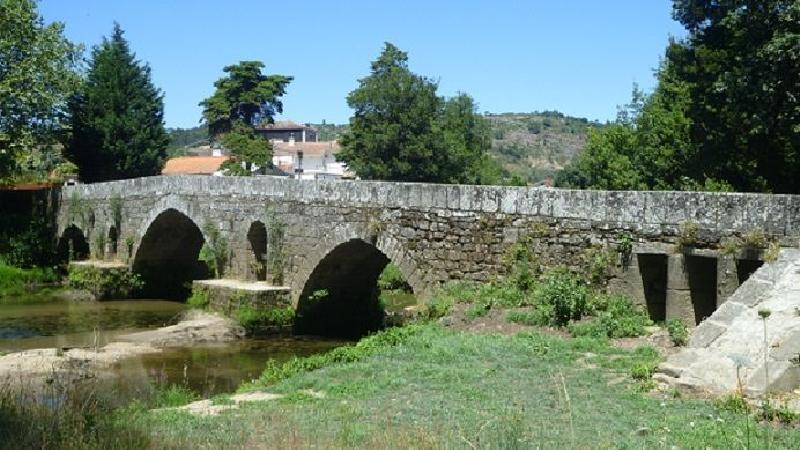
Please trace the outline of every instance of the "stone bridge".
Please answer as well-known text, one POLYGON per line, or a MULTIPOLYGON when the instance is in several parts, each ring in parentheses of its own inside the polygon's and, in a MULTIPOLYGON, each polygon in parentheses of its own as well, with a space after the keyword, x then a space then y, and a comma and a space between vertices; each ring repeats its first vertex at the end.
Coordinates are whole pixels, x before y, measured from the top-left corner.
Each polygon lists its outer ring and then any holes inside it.
POLYGON ((770 255, 770 248, 797 246, 800 233, 800 196, 729 193, 580 191, 508 187, 336 181, 308 181, 272 178, 200 177, 154 177, 67 187, 62 190, 58 214, 59 248, 65 255, 122 260, 145 278, 150 296, 178 296, 188 280, 211 277, 207 266, 197 261, 205 241, 220 249, 227 244, 221 259, 223 277, 245 280, 270 280, 290 287, 293 306, 309 299, 317 290, 327 289, 331 301, 350 306, 374 295, 377 277, 389 260, 396 264, 417 295, 424 299, 442 282, 459 279, 483 281, 505 273, 504 257, 515 244, 525 241, 544 265, 565 265, 575 268, 603 252, 611 255, 607 275, 610 290, 625 293, 646 306, 654 320, 680 318, 693 324, 710 315, 770 255))

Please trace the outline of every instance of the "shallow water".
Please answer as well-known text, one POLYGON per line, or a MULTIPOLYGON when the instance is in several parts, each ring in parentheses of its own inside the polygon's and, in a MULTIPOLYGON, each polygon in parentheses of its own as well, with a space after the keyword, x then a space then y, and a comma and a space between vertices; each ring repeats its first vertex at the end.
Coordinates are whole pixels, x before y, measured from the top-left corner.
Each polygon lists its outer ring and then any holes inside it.
MULTIPOLYGON (((181 313, 187 308, 185 304, 161 300, 136 300, 76 303, 59 300, 28 302, 22 298, 12 301, 0 299, 0 354, 36 348, 48 348, 101 347, 119 335, 152 329, 176 323, 181 313)), ((232 343, 164 349, 162 353, 133 357, 122 361, 113 371, 120 376, 121 389, 138 390, 151 383, 184 385, 204 396, 233 391, 243 382, 257 378, 269 360, 283 361, 295 356, 304 356, 325 351, 344 344, 343 341, 301 336, 297 337, 274 337, 262 339, 246 339, 232 343)))

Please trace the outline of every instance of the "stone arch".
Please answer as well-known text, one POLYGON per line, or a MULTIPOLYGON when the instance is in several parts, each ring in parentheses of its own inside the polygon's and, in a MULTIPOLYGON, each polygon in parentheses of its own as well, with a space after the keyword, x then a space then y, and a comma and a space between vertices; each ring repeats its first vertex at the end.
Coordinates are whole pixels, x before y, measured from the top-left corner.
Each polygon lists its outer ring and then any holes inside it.
POLYGON ((267 250, 268 240, 266 227, 263 222, 257 220, 252 222, 247 234, 247 239, 250 245, 252 252, 252 258, 253 266, 252 271, 257 281, 265 281, 267 278, 267 250))
POLYGON ((415 261, 404 248, 398 240, 393 238, 390 233, 384 232, 377 236, 369 230, 367 225, 360 226, 356 224, 350 223, 340 225, 320 233, 319 241, 308 254, 303 256, 300 263, 294 267, 287 280, 294 293, 292 301, 295 306, 299 303, 300 295, 312 273, 323 259, 341 244, 354 239, 361 240, 374 246, 399 268, 403 277, 409 284, 417 297, 424 300, 428 295, 431 287, 429 281, 419 272, 415 261))
POLYGON ((90 254, 89 244, 82 230, 74 224, 71 224, 64 229, 58 242, 57 251, 59 260, 63 261, 84 260, 89 258, 90 254))
POLYGON ((133 270, 141 275, 145 284, 143 292, 145 296, 184 299, 190 294, 192 280, 209 278, 210 274, 207 265, 199 260, 200 251, 205 240, 200 227, 186 214, 174 208, 169 208, 160 212, 147 226, 134 257, 133 270))
POLYGON ((296 333, 356 338, 377 330, 383 326, 384 312, 378 300, 379 290, 377 284, 378 277, 389 262, 394 262, 416 293, 422 293, 422 281, 416 274, 415 266, 405 255, 392 238, 381 239, 353 237, 335 241, 339 243, 325 249, 325 253, 312 259, 313 267, 302 280, 302 285, 298 286, 297 311, 295 329, 296 333))

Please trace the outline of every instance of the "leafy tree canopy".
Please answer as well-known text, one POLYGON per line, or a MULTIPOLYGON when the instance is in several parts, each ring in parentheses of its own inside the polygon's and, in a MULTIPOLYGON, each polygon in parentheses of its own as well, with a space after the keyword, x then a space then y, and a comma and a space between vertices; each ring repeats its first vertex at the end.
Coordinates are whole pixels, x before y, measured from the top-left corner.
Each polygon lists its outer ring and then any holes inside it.
POLYGON ((203 122, 207 125, 211 138, 220 141, 232 154, 234 161, 228 167, 234 175, 248 175, 250 170, 239 170, 243 162, 248 169, 252 163, 262 168, 271 165, 271 144, 253 132, 255 125, 266 123, 274 123, 274 114, 282 112, 282 103, 281 99, 293 77, 281 75, 262 75, 264 64, 259 61, 242 61, 238 64, 227 66, 222 70, 228 75, 215 82, 215 91, 212 96, 200 102, 203 112, 203 122))
POLYGON ((286 88, 294 77, 279 75, 265 75, 260 72, 265 66, 261 61, 243 61, 238 64, 227 66, 222 70, 229 75, 213 83, 216 89, 213 95, 199 103, 203 110, 203 120, 209 127, 210 136, 214 137, 232 130, 237 122, 252 126, 262 123, 272 123, 274 115, 282 112, 282 103, 280 99, 286 92, 286 88))
POLYGON ((59 22, 45 25, 34 0, 0 0, 0 179, 28 171, 49 171, 61 158, 52 147, 63 128, 66 116, 66 100, 80 82, 76 72, 82 48, 69 42, 63 35, 63 25, 59 22))
POLYGON ((73 137, 67 151, 68 155, 79 167, 81 178, 88 182, 156 175, 160 173, 169 139, 163 125, 163 101, 161 91, 152 85, 149 66, 139 63, 131 51, 119 25, 115 24, 111 39, 105 38, 101 45, 93 49, 87 77, 82 87, 69 103, 72 116, 73 137))
POLYGON ((691 34, 685 41, 675 42, 668 47, 667 59, 674 70, 674 77, 688 87, 689 101, 686 116, 691 121, 690 138, 697 147, 696 165, 704 168, 710 177, 727 181, 737 189, 749 191, 800 192, 800 50, 800 0, 674 0, 674 17, 684 25, 691 34))
POLYGON ((631 105, 623 111, 614 127, 594 132, 584 154, 556 182, 563 185, 608 189, 688 189, 758 191, 800 193, 800 42, 800 0, 674 0, 674 15, 689 31, 688 39, 668 44, 665 61, 658 73, 659 85, 649 98, 636 91, 631 105))
POLYGON ((490 145, 488 122, 476 113, 476 106, 472 98, 464 93, 448 100, 437 95, 437 83, 409 71, 407 54, 390 43, 386 43, 381 55, 371 63, 371 74, 359 81, 359 87, 347 96, 348 105, 354 110, 349 129, 342 137, 342 150, 338 156, 362 178, 372 179, 457 183, 479 183, 497 175, 498 170, 486 153, 490 145))

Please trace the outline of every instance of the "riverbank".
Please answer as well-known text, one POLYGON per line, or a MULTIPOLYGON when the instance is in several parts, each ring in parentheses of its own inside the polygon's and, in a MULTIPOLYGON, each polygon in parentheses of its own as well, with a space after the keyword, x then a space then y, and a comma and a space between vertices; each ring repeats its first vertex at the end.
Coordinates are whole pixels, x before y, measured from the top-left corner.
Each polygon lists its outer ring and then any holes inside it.
MULTIPOLYGON (((159 446, 185 448, 452 448, 783 448, 797 448, 800 438, 798 428, 760 424, 751 416, 720 403, 682 398, 675 392, 653 395, 640 389, 648 371, 660 358, 653 347, 628 349, 612 346, 608 340, 592 338, 569 338, 533 331, 509 335, 452 331, 435 324, 416 326, 404 336, 369 338, 361 342, 359 351, 339 351, 321 367, 316 366, 324 357, 268 370, 260 382, 246 386, 246 390, 273 394, 270 400, 242 402, 215 415, 196 415, 181 409, 136 412, 135 428, 148 430, 159 446)), ((234 402, 221 396, 212 403, 229 406, 234 402)))
POLYGON ((24 295, 29 295, 36 287, 40 287, 46 285, 53 285, 59 281, 59 276, 52 268, 33 268, 25 269, 8 265, 0 260, 0 302, 24 295))

